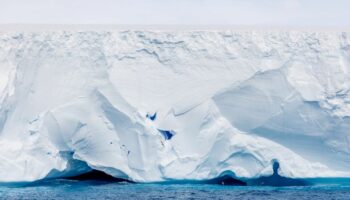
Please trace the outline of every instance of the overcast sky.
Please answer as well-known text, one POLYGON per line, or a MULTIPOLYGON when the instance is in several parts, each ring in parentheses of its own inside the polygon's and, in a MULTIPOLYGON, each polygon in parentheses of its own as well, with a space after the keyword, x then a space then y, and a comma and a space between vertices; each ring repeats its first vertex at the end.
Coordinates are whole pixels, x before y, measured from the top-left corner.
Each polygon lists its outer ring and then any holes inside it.
POLYGON ((0 23, 25 23, 48 24, 161 24, 186 24, 209 25, 253 25, 286 26, 323 26, 350 27, 350 0, 0 0, 0 23))

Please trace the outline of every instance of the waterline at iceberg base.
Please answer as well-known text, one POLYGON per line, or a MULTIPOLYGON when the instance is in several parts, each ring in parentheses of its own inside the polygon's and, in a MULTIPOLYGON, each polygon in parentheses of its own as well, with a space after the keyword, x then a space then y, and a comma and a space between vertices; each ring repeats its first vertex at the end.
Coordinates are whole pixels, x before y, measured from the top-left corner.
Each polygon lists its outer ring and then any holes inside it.
POLYGON ((34 30, 30 31, 0 31, 0 184, 26 183, 49 179, 78 177, 95 172, 103 173, 116 178, 138 183, 179 182, 210 182, 227 184, 256 185, 310 185, 328 183, 350 184, 350 33, 337 31, 229 30, 105 30, 92 31, 84 30, 53 30, 47 31, 34 30))

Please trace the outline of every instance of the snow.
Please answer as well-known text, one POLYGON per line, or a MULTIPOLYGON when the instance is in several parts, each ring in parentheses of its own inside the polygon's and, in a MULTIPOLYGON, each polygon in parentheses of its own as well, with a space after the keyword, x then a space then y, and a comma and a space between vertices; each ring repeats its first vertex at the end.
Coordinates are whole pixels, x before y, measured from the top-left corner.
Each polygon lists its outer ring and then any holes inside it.
POLYGON ((93 169, 103 171, 113 176, 139 182, 150 182, 182 180, 208 180, 228 174, 240 180, 272 175, 274 162, 279 161, 278 174, 285 177, 302 178, 350 177, 350 33, 341 31, 223 30, 124 30, 63 30, 1 31, 0 39, 0 182, 28 182, 47 178, 66 177, 85 173, 93 169))

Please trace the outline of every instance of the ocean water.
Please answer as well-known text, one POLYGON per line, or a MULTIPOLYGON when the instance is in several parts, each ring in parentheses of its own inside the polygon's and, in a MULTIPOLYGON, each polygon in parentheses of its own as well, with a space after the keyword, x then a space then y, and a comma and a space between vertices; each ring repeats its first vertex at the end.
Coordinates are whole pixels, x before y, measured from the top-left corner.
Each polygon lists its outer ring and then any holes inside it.
POLYGON ((145 184, 123 183, 96 181, 55 180, 41 183, 22 186, 0 186, 0 199, 14 199, 18 200, 23 199, 44 199, 42 200, 55 199, 65 200, 74 199, 120 199, 124 200, 133 199, 224 199, 228 199, 251 200, 256 199, 263 200, 284 199, 282 200, 295 199, 301 200, 306 199, 331 200, 342 199, 346 200, 350 199, 350 186, 325 185, 321 186, 284 187, 273 187, 261 186, 257 187, 249 186, 228 186, 204 184, 145 184))

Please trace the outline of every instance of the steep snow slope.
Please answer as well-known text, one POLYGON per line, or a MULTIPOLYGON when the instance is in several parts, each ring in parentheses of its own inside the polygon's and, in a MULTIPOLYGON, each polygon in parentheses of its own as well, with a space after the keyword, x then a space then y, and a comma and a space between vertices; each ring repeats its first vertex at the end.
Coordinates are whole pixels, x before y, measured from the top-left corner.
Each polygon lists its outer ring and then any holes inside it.
POLYGON ((292 178, 337 177, 350 177, 350 34, 346 32, 280 31, 194 31, 189 30, 167 31, 117 31, 2 31, 0 37, 0 182, 17 182, 78 175, 96 169, 117 177, 143 182, 175 180, 208 180, 228 173, 238 179, 253 178, 273 174, 272 165, 277 160, 280 165, 278 174, 292 178))

